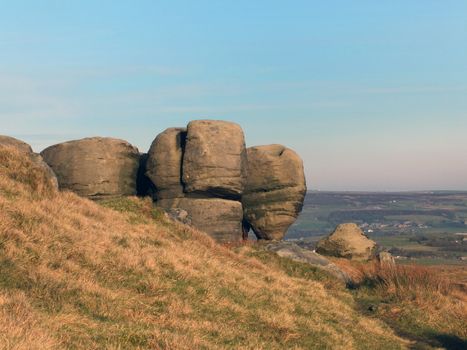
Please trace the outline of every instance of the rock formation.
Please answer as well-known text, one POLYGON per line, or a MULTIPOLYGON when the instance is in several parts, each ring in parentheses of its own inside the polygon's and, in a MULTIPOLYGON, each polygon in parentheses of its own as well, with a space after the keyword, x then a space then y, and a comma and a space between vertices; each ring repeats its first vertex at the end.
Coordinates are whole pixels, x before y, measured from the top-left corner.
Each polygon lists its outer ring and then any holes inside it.
POLYGON ((326 272, 332 275, 347 285, 351 285, 352 281, 349 275, 344 271, 324 257, 310 250, 302 248, 294 243, 285 241, 279 242, 276 241, 266 244, 266 249, 275 253, 281 257, 285 257, 298 262, 302 262, 310 265, 318 269, 326 272))
POLYGON ((219 242, 234 242, 242 239, 242 226, 243 212, 240 200, 245 181, 246 169, 246 156, 244 136, 240 127, 236 124, 222 121, 204 120, 190 122, 187 128, 170 128, 159 134, 153 142, 148 153, 146 168, 146 174, 155 186, 155 205, 172 212, 176 208, 187 212, 194 227, 206 232, 219 242))
POLYGON ((325 255, 345 258, 353 260, 364 261, 371 259, 375 255, 376 249, 376 243, 365 236, 362 230, 355 223, 346 223, 338 225, 334 232, 327 237, 319 241, 317 245, 316 252, 325 255))
POLYGON ((0 135, 0 146, 6 146, 13 147, 19 151, 28 154, 31 160, 43 170, 47 178, 50 183, 54 188, 58 189, 58 182, 55 174, 52 170, 44 161, 40 154, 34 153, 30 145, 20 140, 8 136, 4 136, 0 135))
POLYGON ((246 155, 244 135, 240 126, 234 123, 222 121, 200 120, 188 123, 185 152, 183 159, 183 180, 185 192, 195 192, 208 193, 213 196, 232 199, 240 199, 244 189, 246 173, 246 155))
POLYGON ((47 148, 39 155, 33 153, 31 147, 24 142, 5 136, 0 136, 0 145, 7 144, 31 155, 31 159, 44 168, 59 187, 92 199, 129 195, 152 196, 156 205, 172 213, 176 220, 187 220, 195 227, 206 232, 219 242, 234 242, 248 237, 251 228, 259 239, 272 240, 282 239, 302 208, 306 187, 302 161, 295 152, 281 145, 259 146, 246 149, 243 131, 239 125, 231 122, 211 120, 197 120, 189 123, 186 128, 169 128, 156 137, 147 153, 140 154, 137 149, 124 140, 96 137, 64 142, 47 148))
POLYGON ((270 145, 247 148, 248 165, 247 182, 242 199, 245 219, 250 225, 258 239, 279 240, 283 238, 291 224, 293 224, 301 210, 306 192, 306 185, 302 160, 295 152, 281 145, 270 145))
POLYGON ((186 133, 186 128, 169 128, 157 136, 153 142, 148 153, 148 157, 146 167, 146 174, 155 186, 155 200, 162 199, 179 198, 184 197, 184 188, 181 180, 182 174, 182 164, 183 152, 185 147, 186 133))
POLYGON ((196 228, 207 233, 218 242, 223 243, 239 242, 242 238, 242 220, 243 212, 241 203, 237 201, 215 198, 177 198, 173 199, 161 199, 155 204, 169 211, 174 208, 178 208, 186 211, 190 216, 192 225, 196 228))
POLYGON ((171 128, 158 135, 152 144, 148 154, 146 174, 154 184, 156 205, 166 209, 180 208, 187 211, 191 218, 194 226, 207 232, 219 241, 236 241, 246 237, 250 226, 259 239, 282 239, 288 228, 296 219, 302 207, 306 188, 302 160, 291 150, 279 145, 253 147, 246 151, 243 130, 236 124, 223 121, 199 120, 190 122, 186 128, 171 128), (211 224, 224 221, 224 225, 211 224))
POLYGON ((82 196, 93 198, 136 194, 136 182, 140 159, 140 155, 137 149, 125 141, 111 138, 94 137, 62 143, 46 148, 41 154, 47 164, 53 169, 57 176, 60 188, 70 190, 82 196))

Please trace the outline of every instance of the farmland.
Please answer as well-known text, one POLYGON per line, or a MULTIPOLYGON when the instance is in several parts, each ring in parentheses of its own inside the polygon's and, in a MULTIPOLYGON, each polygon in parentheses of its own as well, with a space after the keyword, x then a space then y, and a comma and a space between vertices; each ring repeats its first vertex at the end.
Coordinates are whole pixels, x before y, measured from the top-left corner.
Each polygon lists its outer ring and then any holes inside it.
POLYGON ((311 247, 322 236, 332 232, 336 225, 346 222, 356 222, 368 236, 373 239, 384 249, 389 250, 395 255, 404 260, 427 264, 465 264, 467 254, 467 231, 467 192, 417 192, 383 193, 329 192, 308 192, 302 213, 296 223, 289 230, 287 238, 297 240, 302 244, 311 247))

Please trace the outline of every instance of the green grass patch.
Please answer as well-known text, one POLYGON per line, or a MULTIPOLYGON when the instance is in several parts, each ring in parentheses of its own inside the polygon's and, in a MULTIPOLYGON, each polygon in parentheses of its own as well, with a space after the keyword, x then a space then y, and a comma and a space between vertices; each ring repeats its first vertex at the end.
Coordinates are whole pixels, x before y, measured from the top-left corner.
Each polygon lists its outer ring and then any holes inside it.
POLYGON ((148 224, 153 221, 162 222, 164 215, 163 210, 153 206, 151 199, 144 199, 133 197, 117 197, 106 199, 98 200, 97 203, 105 207, 128 215, 128 222, 131 224, 148 224))

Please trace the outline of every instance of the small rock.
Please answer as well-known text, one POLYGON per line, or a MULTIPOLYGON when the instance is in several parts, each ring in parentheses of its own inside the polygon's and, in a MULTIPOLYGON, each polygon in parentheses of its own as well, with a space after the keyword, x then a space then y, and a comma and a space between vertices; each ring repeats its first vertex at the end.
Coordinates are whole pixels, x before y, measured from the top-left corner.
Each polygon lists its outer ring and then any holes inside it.
POLYGON ((179 208, 171 208, 166 211, 167 214, 169 218, 180 223, 188 225, 192 225, 192 220, 190 216, 187 211, 179 208))
POLYGON ((302 248, 295 243, 283 241, 275 241, 269 243, 265 246, 267 250, 271 251, 282 257, 285 257, 295 261, 306 263, 314 267, 324 271, 332 275, 343 282, 348 286, 352 285, 352 281, 349 275, 334 264, 324 257, 310 250, 302 248))
POLYGON ((392 267, 394 267, 396 264, 395 259, 392 255, 391 253, 384 251, 383 252, 379 252, 377 255, 377 259, 381 266, 392 267))
POLYGON ((316 251, 321 254, 331 256, 346 258, 351 260, 364 261, 370 260, 374 256, 376 248, 376 243, 365 236, 362 230, 354 223, 339 224, 333 233, 332 233, 326 238, 320 240, 317 245, 316 251))

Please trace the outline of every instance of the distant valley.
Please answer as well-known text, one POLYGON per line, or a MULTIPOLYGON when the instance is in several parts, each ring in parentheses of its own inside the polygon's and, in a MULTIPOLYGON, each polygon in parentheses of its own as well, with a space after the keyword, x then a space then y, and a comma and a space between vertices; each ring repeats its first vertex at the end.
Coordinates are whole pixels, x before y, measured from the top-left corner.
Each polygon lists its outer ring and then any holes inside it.
POLYGON ((401 259, 416 260, 420 263, 433 264, 467 264, 467 192, 451 192, 447 191, 431 192, 369 193, 363 192, 331 192, 309 191, 306 197, 303 210, 298 220, 288 231, 287 239, 298 240, 303 245, 312 247, 319 237, 330 233, 339 223, 354 222, 358 224, 369 237, 401 259))

